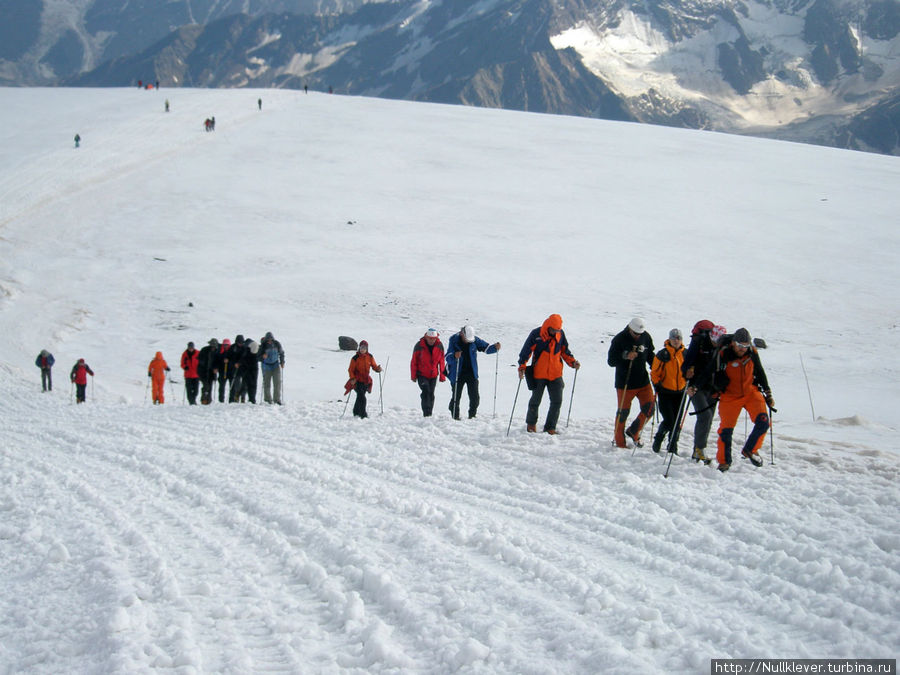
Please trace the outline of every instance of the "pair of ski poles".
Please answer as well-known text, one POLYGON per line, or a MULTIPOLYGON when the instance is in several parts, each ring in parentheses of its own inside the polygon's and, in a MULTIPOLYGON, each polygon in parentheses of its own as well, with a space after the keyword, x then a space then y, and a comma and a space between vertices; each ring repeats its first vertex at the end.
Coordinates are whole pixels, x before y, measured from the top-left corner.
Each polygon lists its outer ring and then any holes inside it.
MULTIPOLYGON (((390 357, 388 357, 382 370, 378 372, 379 382, 379 397, 380 415, 384 415, 383 394, 383 382, 386 377, 387 370, 389 365, 390 357), (382 373, 384 373, 384 378, 382 378, 382 373)), ((344 408, 340 416, 341 420, 344 416, 349 403, 349 399, 353 389, 347 392, 344 408)))
MULTIPOLYGON (((507 432, 507 437, 509 436, 519 393, 522 381, 525 377, 520 377, 518 383, 510 416, 507 432)), ((580 369, 576 369, 573 380, 572 389, 566 422, 566 428, 568 428, 570 421, 572 406, 574 398, 575 389, 577 382, 577 375, 580 369)))

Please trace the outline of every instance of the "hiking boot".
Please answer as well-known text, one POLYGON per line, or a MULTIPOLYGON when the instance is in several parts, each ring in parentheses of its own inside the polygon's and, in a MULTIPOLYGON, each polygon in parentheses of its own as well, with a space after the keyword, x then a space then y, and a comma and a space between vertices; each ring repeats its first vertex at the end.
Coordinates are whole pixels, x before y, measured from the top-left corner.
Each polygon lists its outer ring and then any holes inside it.
POLYGON ((719 471, 724 473, 725 472, 729 470, 731 465, 727 463, 720 463, 717 467, 719 471))
POLYGON ((625 435, 633 441, 635 447, 642 448, 643 445, 638 438, 634 436, 631 430, 626 430, 625 435))
POLYGON ((763 466, 763 461, 760 457, 757 452, 751 452, 747 450, 743 450, 741 455, 750 460, 755 467, 759 467, 763 466))
POLYGON ((678 449, 677 444, 673 443, 669 449, 668 452, 675 455, 678 455, 678 449))
POLYGON ((536 433, 536 425, 528 424, 526 427, 526 431, 530 433, 536 433))
POLYGON ((663 440, 663 434, 658 434, 654 439, 652 445, 652 449, 656 454, 660 453, 663 440))
POLYGON ((692 455, 692 459, 696 462, 704 462, 704 464, 709 465, 712 460, 705 455, 703 449, 698 448, 694 448, 692 455))
POLYGON ((546 432, 547 434, 552 435, 557 435, 558 433, 556 429, 547 429, 546 432))

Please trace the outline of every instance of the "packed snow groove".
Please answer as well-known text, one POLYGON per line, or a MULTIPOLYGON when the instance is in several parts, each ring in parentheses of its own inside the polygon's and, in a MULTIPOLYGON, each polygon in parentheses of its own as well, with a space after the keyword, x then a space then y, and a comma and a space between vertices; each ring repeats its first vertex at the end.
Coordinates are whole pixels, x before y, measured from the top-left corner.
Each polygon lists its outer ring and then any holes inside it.
MULTIPOLYGON (((711 657, 890 658, 900 645, 900 530, 897 523, 896 358, 889 348, 898 272, 888 264, 899 236, 885 224, 900 205, 897 159, 759 141, 570 119, 281 92, 168 91, 172 113, 142 91, 9 90, 0 139, 12 152, 0 158, 0 399, 0 672, 516 672, 708 672, 711 657), (739 458, 727 475, 678 455, 667 480, 659 454, 610 448, 616 397, 605 358, 608 341, 636 314, 660 344, 668 329, 708 317, 768 338, 762 358, 781 411, 775 418, 775 461, 757 469, 739 458), (285 405, 182 405, 182 392, 167 385, 165 406, 147 402, 146 363, 162 350, 181 386, 178 358, 186 343, 272 330, 285 347, 285 405), (516 388, 515 357, 528 332, 552 312, 559 312, 580 368, 571 421, 558 437, 524 433, 524 392, 506 434, 516 388), (439 386, 434 416, 423 419, 407 365, 413 344, 433 325, 447 337, 471 322, 501 356, 479 355, 482 404, 475 420, 451 420, 447 385, 439 386), (384 372, 384 415, 375 389, 365 421, 341 416, 349 353, 335 349, 343 333, 367 339, 384 372), (698 237, 709 244, 711 282, 638 257, 641 280, 622 272, 622 257, 660 241, 676 262, 696 257, 698 237), (84 405, 74 405, 66 374, 79 357, 97 373, 84 405), (42 393, 33 355, 46 346, 56 357, 53 392, 42 393), (83 140, 76 151, 52 114, 65 105, 83 140), (811 423, 800 349, 823 417, 811 423), (622 227, 641 234, 635 249, 621 246, 622 227), (201 121, 214 113, 218 131, 205 135, 201 121), (668 300, 673 276, 681 294, 668 300)), ((567 370, 562 423, 573 391, 567 370)))

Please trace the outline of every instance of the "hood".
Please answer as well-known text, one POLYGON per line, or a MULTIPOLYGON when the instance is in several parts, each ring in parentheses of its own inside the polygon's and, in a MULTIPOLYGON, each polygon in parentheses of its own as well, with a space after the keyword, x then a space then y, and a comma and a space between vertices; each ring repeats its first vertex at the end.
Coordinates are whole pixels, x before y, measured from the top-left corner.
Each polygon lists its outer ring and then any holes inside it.
POLYGON ((562 317, 558 314, 552 314, 544 321, 541 327, 541 336, 545 341, 551 339, 547 328, 553 328, 561 331, 563 323, 562 317))
POLYGON ((162 351, 157 351, 155 355, 155 359, 158 360, 163 360, 163 356, 161 352, 162 351))

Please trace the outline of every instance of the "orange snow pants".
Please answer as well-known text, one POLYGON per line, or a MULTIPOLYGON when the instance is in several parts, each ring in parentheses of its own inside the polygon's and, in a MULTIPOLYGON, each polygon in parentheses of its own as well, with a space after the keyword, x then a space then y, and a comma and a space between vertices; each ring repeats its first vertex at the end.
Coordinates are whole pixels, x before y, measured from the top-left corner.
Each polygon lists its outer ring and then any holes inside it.
POLYGON ((164 403, 164 396, 165 374, 164 372, 162 377, 152 377, 152 399, 154 403, 164 403))
POLYGON ((718 431, 717 461, 721 464, 731 464, 732 460, 731 444, 734 429, 742 410, 746 410, 755 425, 746 440, 743 450, 752 453, 758 452, 769 428, 768 412, 764 397, 758 390, 755 389, 749 393, 739 397, 730 397, 724 396, 720 399, 719 406, 720 425, 718 431))
POLYGON ((621 408, 617 410, 615 429, 615 440, 617 447, 626 448, 625 431, 625 426, 633 399, 637 397, 640 404, 639 414, 633 421, 629 427, 630 433, 638 440, 642 429, 645 424, 654 414, 654 391, 651 383, 640 388, 624 390, 616 388, 617 404, 621 401, 621 408))

